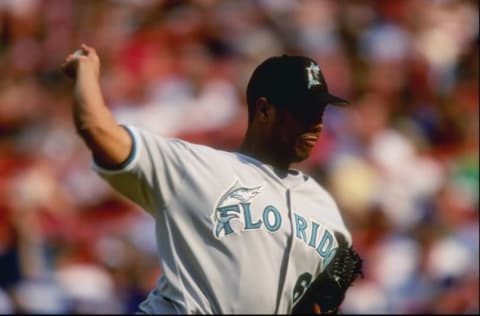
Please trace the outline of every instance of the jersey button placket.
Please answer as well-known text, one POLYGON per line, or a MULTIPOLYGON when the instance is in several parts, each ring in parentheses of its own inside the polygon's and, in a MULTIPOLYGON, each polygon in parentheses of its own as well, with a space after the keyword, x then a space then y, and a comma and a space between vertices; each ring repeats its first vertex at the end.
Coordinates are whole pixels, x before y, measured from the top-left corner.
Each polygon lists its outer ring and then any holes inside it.
POLYGON ((293 213, 291 199, 291 190, 287 188, 286 193, 286 203, 288 215, 290 226, 290 233, 287 239, 286 260, 284 271, 285 271, 284 275, 285 277, 282 281, 281 288, 279 294, 279 302, 278 300, 275 313, 278 314, 282 303, 287 306, 291 304, 291 299, 290 301, 291 296, 289 292, 290 291, 286 291, 287 285, 288 287, 291 255, 293 253, 294 241, 294 228, 293 213))

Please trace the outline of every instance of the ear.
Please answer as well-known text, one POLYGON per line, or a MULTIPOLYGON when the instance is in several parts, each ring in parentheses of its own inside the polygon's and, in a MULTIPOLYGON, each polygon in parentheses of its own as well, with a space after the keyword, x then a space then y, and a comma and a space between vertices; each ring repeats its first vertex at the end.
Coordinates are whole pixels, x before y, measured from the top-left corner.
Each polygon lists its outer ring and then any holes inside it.
POLYGON ((267 122, 272 120, 275 116, 275 109, 273 105, 264 97, 261 97, 257 99, 256 104, 256 112, 255 114, 257 118, 260 122, 267 122))

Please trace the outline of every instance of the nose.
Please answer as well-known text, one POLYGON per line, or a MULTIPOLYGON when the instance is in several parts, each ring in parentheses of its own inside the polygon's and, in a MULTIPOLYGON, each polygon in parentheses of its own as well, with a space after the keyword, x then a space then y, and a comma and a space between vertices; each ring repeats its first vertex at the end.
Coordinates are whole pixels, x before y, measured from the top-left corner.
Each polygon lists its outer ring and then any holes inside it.
POLYGON ((320 126, 320 129, 323 122, 323 117, 324 111, 310 111, 303 114, 303 123, 307 126, 313 126, 314 128, 318 128, 316 127, 320 126))

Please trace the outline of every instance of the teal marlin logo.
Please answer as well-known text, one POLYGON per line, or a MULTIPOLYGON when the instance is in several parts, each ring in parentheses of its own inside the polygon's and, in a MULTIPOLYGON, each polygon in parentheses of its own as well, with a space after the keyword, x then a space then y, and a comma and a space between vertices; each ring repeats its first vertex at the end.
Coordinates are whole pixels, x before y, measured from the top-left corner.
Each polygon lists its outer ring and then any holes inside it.
POLYGON ((308 89, 309 89, 316 85, 321 85, 320 78, 320 70, 319 66, 311 62, 310 66, 305 68, 307 72, 308 80, 308 89))
POLYGON ((231 225, 232 220, 241 220, 241 209, 244 213, 246 208, 249 216, 250 214, 249 206, 251 200, 261 193, 262 186, 248 187, 240 186, 238 180, 235 180, 234 184, 221 196, 215 208, 213 216, 214 226, 214 234, 216 238, 232 233, 233 229, 231 225))

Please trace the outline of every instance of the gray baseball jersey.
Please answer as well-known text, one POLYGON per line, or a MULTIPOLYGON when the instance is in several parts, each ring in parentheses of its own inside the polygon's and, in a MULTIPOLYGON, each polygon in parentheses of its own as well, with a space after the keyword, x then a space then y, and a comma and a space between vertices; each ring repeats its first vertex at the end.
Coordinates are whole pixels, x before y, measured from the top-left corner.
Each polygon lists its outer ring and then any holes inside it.
POLYGON ((281 175, 273 167, 243 154, 223 151, 177 139, 168 139, 131 126, 127 128, 134 140, 134 147, 128 162, 120 170, 106 170, 93 163, 93 168, 120 193, 137 203, 152 215, 156 222, 157 244, 163 273, 156 287, 139 307, 142 312, 168 314, 222 314, 229 313, 288 314, 316 276, 322 272, 335 253, 338 244, 334 236, 335 231, 341 232, 351 245, 351 237, 331 196, 313 179, 297 170, 281 175))

